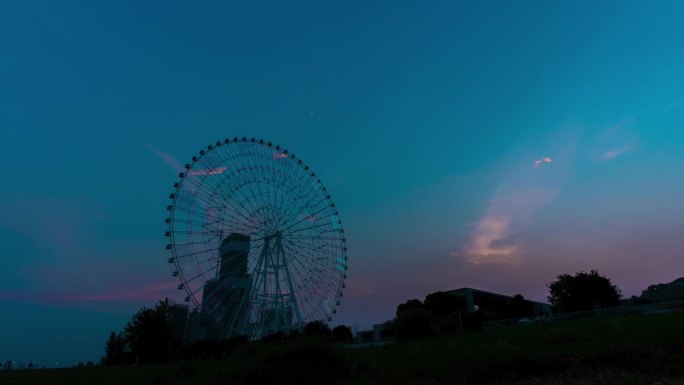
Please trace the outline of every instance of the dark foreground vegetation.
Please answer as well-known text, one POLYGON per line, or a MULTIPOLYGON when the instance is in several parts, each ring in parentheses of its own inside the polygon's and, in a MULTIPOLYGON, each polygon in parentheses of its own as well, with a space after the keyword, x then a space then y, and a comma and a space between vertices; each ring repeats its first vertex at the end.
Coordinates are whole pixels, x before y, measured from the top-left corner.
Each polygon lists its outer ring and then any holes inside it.
POLYGON ((652 384, 658 382, 665 384, 684 384, 684 313, 670 313, 597 318, 547 322, 469 333, 459 333, 420 340, 397 342, 379 347, 351 349, 316 335, 304 335, 296 339, 236 345, 225 358, 174 362, 159 365, 95 367, 28 371, 0 371, 0 384, 236 384, 478 384, 558 384, 652 384))

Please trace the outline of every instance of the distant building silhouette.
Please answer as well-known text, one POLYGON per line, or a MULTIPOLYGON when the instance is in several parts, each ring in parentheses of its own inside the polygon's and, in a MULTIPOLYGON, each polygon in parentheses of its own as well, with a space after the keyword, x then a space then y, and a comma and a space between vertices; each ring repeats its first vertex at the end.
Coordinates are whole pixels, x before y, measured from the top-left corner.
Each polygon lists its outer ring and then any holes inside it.
POLYGON ((207 327, 205 317, 197 310, 199 309, 194 309, 189 315, 187 320, 185 336, 184 343, 191 343, 203 340, 207 338, 207 327))
MULTIPOLYGON (((501 294, 470 288, 461 288, 445 292, 454 295, 463 298, 466 304, 466 311, 469 313, 480 312, 484 318, 490 320, 507 318, 509 306, 512 296, 501 294)), ((537 315, 550 315, 552 312, 552 306, 546 303, 527 300, 534 305, 534 313, 537 315)))
POLYGON ((202 312, 194 311, 189 314, 186 331, 186 342, 193 342, 207 338, 214 339, 227 338, 232 328, 244 326, 248 323, 248 300, 252 285, 252 278, 248 271, 248 259, 250 247, 250 236, 232 233, 223 240, 220 246, 217 276, 205 282, 203 289, 202 306, 202 312))
POLYGON ((653 302, 675 301, 684 299, 684 277, 675 280, 669 283, 665 284, 650 285, 647 290, 642 291, 641 299, 653 302))
POLYGON ((185 341, 186 335, 186 329, 188 318, 188 305, 180 304, 172 304, 169 309, 168 320, 171 330, 175 338, 179 341, 185 341))

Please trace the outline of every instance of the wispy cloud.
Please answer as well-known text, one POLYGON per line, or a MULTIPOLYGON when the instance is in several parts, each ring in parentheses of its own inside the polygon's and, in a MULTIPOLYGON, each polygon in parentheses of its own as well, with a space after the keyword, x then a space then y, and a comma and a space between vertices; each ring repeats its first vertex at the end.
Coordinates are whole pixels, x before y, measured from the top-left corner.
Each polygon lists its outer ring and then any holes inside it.
POLYGON ((470 237, 469 241, 464 248, 464 255, 468 261, 474 264, 489 263, 519 263, 524 241, 518 235, 530 225, 535 210, 552 202, 557 194, 557 190, 536 186, 521 187, 522 185, 505 186, 499 189, 482 216, 476 223, 470 237))
POLYGON ((601 159, 608 160, 616 158, 629 151, 632 150, 633 146, 629 145, 627 146, 621 147, 610 150, 604 152, 601 159))
POLYGON ((626 153, 634 150, 638 144, 638 136, 637 123, 636 119, 626 118, 619 121, 598 129, 598 135, 596 136, 592 151, 594 159, 602 161, 611 160, 618 158, 626 153))
POLYGON ((543 142, 534 143, 515 150, 500 162, 505 169, 504 176, 492 197, 488 202, 481 216, 474 224, 471 232, 465 244, 460 250, 452 251, 451 256, 462 258, 475 265, 488 263, 509 264, 522 263, 526 240, 524 232, 530 226, 537 210, 553 202, 558 194, 561 184, 568 173, 567 169, 575 155, 575 149, 581 129, 576 127, 569 127, 553 134, 543 142), (530 151, 538 151, 539 148, 547 148, 555 157, 545 156, 532 162, 533 168, 526 167, 516 168, 511 167, 512 164, 530 164, 523 160, 530 151), (540 168, 555 162, 555 160, 560 160, 553 173, 535 172, 540 168))
POLYGON ((506 217, 500 217, 484 216, 477 224, 470 243, 465 249, 471 263, 478 264, 484 262, 514 262, 520 247, 517 245, 504 242, 510 235, 510 219, 506 217))
POLYGON ((0 299, 5 300, 50 303, 87 302, 99 302, 156 301, 175 294, 175 286, 178 284, 174 282, 164 282, 145 285, 136 289, 97 293, 90 293, 86 294, 78 293, 37 294, 33 293, 0 293, 0 299))
POLYGON ((170 282, 156 283, 146 285, 137 289, 111 292, 82 294, 67 294, 57 295, 52 298, 54 302, 92 302, 115 301, 129 301, 152 300, 162 299, 164 293, 175 294, 177 282, 172 282, 170 279, 170 282))
POLYGON ((148 148, 150 148, 155 154, 175 171, 179 172, 183 170, 183 165, 173 156, 148 144, 148 148))

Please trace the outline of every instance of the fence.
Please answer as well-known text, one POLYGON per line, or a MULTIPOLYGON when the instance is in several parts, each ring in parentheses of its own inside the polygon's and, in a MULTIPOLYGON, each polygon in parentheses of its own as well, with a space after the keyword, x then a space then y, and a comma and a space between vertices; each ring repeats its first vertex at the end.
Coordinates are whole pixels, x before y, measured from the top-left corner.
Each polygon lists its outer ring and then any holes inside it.
POLYGON ((664 313, 676 311, 684 311, 684 300, 678 301, 656 303, 631 306, 621 306, 613 308, 599 308, 589 311, 556 314, 534 317, 488 321, 484 322, 483 329, 489 329, 501 327, 542 322, 568 320, 583 318, 603 316, 613 316, 635 314, 645 314, 664 313))

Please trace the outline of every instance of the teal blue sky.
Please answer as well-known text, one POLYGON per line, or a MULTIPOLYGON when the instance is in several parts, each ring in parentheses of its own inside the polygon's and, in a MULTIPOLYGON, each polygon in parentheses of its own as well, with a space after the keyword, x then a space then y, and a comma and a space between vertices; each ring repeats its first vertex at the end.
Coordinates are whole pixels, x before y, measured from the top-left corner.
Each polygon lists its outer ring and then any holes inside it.
POLYGON ((545 300, 548 283, 558 274, 595 269, 612 278, 626 296, 638 294, 649 285, 683 277, 684 194, 684 7, 678 1, 530 2, 244 2, 64 2, 0 1, 0 153, 3 175, 0 180, 1 306, 12 311, 0 318, 0 359, 37 360, 44 363, 99 359, 109 331, 120 329, 135 310, 164 296, 181 301, 164 249, 165 209, 178 162, 183 164, 208 144, 233 135, 263 138, 286 147, 308 163, 326 185, 339 208, 349 243, 349 279, 343 302, 333 322, 365 327, 392 317, 397 303, 435 291, 467 286, 545 300))

